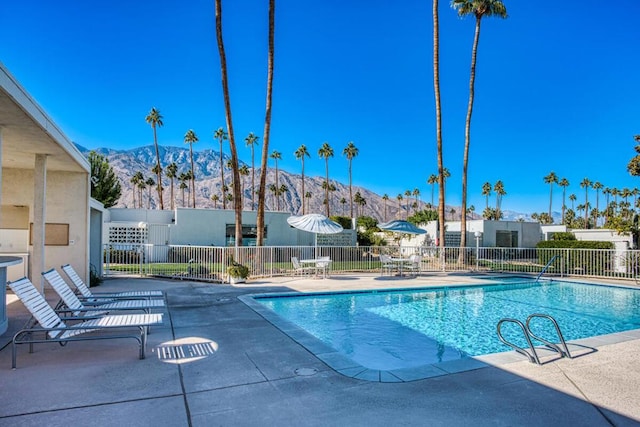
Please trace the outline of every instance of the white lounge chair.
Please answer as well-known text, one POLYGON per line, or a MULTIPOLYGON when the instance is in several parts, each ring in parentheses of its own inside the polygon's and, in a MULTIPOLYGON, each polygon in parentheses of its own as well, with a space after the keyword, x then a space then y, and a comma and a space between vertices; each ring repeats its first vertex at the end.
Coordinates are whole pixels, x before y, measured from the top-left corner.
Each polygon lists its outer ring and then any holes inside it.
POLYGON ((85 304, 79 299, 55 269, 51 269, 42 273, 46 281, 55 291, 60 297, 62 301, 67 308, 66 310, 58 309, 57 312, 72 312, 74 316, 79 316, 83 313, 87 313, 92 316, 106 314, 111 311, 126 310, 134 310, 143 311, 149 313, 152 308, 162 308, 166 306, 163 299, 144 299, 116 300, 97 305, 85 304))
POLYGON ((390 276, 394 270, 398 270, 398 264, 393 262, 391 256, 382 254, 380 255, 381 269, 381 275, 384 275, 385 271, 389 273, 390 276))
POLYGON ((61 267, 62 269, 77 289, 78 293, 84 298, 88 300, 96 299, 121 299, 144 298, 165 298, 164 292, 158 290, 142 291, 130 291, 115 293, 93 293, 79 276, 73 267, 69 264, 66 264, 61 267))
POLYGON ((162 313, 144 314, 114 315, 101 316, 82 320, 77 323, 71 323, 79 319, 73 318, 66 318, 64 322, 33 285, 27 277, 7 284, 30 312, 33 316, 25 326, 15 334, 12 340, 12 368, 16 369, 17 351, 17 344, 29 344, 30 353, 33 353, 33 343, 57 342, 63 345, 72 341, 131 338, 139 342, 139 358, 144 360, 148 327, 162 324, 162 313), (118 331, 129 329, 126 333, 118 331), (137 329, 137 333, 132 332, 131 329, 137 329), (33 335, 42 335, 41 339, 33 335))
POLYGON ((302 266, 298 258, 296 257, 291 257, 291 261, 293 266, 293 269, 295 274, 304 275, 313 272, 314 274, 318 271, 317 270, 315 266, 302 266))
POLYGON ((404 269, 413 273, 417 276, 418 272, 419 274, 421 270, 421 266, 422 256, 420 255, 415 254, 408 257, 410 258, 410 262, 406 264, 405 263, 404 269))

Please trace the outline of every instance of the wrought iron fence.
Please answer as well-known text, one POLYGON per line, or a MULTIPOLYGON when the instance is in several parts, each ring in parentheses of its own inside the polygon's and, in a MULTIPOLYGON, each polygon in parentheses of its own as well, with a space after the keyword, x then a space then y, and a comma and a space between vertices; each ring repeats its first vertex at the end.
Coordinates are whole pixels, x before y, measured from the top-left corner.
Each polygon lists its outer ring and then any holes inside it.
POLYGON ((314 247, 310 246, 224 247, 170 245, 107 244, 104 248, 104 275, 111 276, 126 274, 219 282, 227 281, 227 268, 235 262, 248 266, 251 278, 293 275, 294 269, 290 258, 295 257, 301 260, 315 259, 322 256, 331 258, 330 274, 351 273, 372 273, 381 272, 380 254, 403 258, 420 254, 420 271, 424 273, 433 272, 490 272, 540 274, 550 261, 545 274, 559 276, 576 276, 633 279, 640 278, 640 251, 634 250, 546 249, 524 248, 456 248, 394 247, 390 246, 372 247, 314 247))

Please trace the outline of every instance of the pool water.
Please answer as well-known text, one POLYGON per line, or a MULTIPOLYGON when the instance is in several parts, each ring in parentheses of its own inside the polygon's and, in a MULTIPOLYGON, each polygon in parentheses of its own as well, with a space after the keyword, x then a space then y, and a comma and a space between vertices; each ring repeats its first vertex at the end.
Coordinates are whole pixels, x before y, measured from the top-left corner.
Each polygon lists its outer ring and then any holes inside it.
MULTIPOLYGON (((500 319, 507 317, 524 321, 531 313, 544 313, 553 316, 558 322, 566 341, 640 328, 640 290, 616 287, 557 281, 549 281, 512 283, 514 279, 509 279, 507 284, 497 284, 420 289, 298 295, 294 296, 256 297, 256 301, 264 305, 282 317, 302 328, 323 342, 366 368, 387 370, 410 367, 511 350, 497 339, 496 326, 500 319)), ((557 343, 555 331, 549 321, 534 319, 531 324, 535 334, 557 343)), ((504 324, 502 330, 504 337, 522 346, 526 345, 521 331, 514 324, 504 324)))

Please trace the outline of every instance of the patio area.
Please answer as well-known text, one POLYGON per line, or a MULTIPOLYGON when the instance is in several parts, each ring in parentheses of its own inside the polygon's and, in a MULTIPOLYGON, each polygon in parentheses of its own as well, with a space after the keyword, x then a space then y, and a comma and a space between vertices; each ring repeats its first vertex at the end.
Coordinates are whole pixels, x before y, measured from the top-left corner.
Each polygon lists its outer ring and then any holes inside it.
MULTIPOLYGON (((233 286, 186 281, 131 278, 108 279, 96 291, 163 289, 168 301, 163 327, 154 327, 147 343, 147 359, 137 359, 137 347, 132 340, 112 340, 71 343, 64 347, 54 344, 36 345, 34 354, 28 354, 28 346, 19 346, 17 370, 11 370, 11 336, 28 319, 26 308, 18 301, 8 303, 9 329, 0 339, 0 425, 24 426, 113 425, 169 425, 173 426, 252 425, 369 425, 563 425, 617 426, 640 425, 640 371, 637 367, 640 339, 612 344, 602 340, 596 351, 571 360, 557 359, 538 367, 524 360, 470 370, 405 383, 380 383, 341 376, 238 299, 252 293, 406 287, 473 281, 463 274, 432 274, 404 280, 382 280, 376 275, 336 275, 326 279, 282 277, 233 286)), ((51 290, 46 295, 55 304, 51 290)))

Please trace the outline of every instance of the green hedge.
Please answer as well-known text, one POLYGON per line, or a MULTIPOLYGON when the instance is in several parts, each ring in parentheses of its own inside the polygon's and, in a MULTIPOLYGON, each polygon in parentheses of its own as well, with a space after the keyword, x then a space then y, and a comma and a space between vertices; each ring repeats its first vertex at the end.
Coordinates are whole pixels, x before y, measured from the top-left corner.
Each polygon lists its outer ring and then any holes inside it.
POLYGON ((606 270, 611 268, 614 253, 610 250, 615 248, 613 242, 559 240, 557 241, 542 241, 537 244, 537 249, 558 249, 554 250, 538 251, 539 264, 546 265, 554 255, 561 255, 552 264, 556 273, 563 271, 570 274, 576 273, 588 275, 596 275, 601 274, 606 270), (562 251, 562 249, 576 249, 595 250, 584 257, 580 252, 570 251, 562 251))
POLYGON ((614 245, 612 242, 594 241, 563 240, 553 240, 549 241, 542 241, 537 244, 537 248, 544 249, 566 248, 571 249, 614 249, 614 245))

